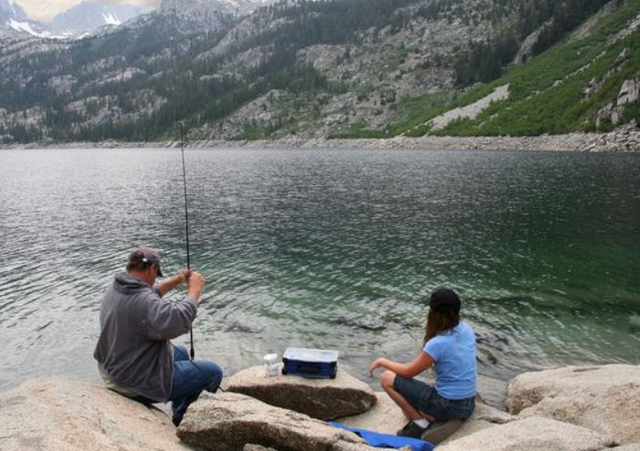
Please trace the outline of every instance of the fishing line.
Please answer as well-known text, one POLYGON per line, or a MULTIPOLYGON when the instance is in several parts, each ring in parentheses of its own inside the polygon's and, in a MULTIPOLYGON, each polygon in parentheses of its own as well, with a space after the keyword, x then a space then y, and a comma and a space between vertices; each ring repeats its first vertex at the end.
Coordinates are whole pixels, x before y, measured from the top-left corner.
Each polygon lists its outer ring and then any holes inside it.
MULTIPOLYGON (((189 229, 188 205, 185 158, 184 153, 183 126, 182 122, 179 122, 179 126, 181 149, 183 174, 184 188, 185 218, 186 252, 187 250, 187 270, 190 271, 190 252, 189 229)), ((190 331, 190 361, 193 365, 205 378, 206 382, 203 387, 203 389, 209 385, 214 379, 209 376, 201 367, 194 362, 195 355, 193 333, 193 327, 191 324, 190 331)), ((181 352, 172 342, 171 345, 176 351, 181 352)), ((217 388, 224 392, 224 390, 220 387, 217 388)))
MULTIPOLYGON (((179 121, 179 127, 180 141, 182 162, 184 195, 185 215, 185 230, 186 242, 187 264, 187 270, 190 271, 190 241, 188 207, 188 201, 185 158, 184 149, 184 131, 182 121, 179 121)), ((209 376, 201 367, 194 362, 195 354, 193 332, 193 325, 190 326, 190 361, 193 365, 205 378, 206 382, 203 389, 209 385, 214 379, 209 376)), ((173 58, 173 82, 174 88, 173 93, 175 98, 175 90, 177 68, 176 63, 177 56, 173 58)), ((174 53, 172 54, 177 55, 176 49, 177 40, 174 39, 177 34, 172 37, 174 53)), ((173 106, 173 121, 176 122, 177 117, 175 105, 174 102, 173 106)), ((170 342, 172 347, 179 352, 181 352, 174 344, 170 342)), ((172 27, 176 30, 174 19, 172 16, 172 27)), ((223 392, 226 391, 220 387, 217 388, 223 392)), ((171 100, 175 102, 175 99, 171 100)))
MULTIPOLYGON (((179 122, 179 127, 182 161, 184 194, 185 216, 185 229, 186 243, 187 269, 190 275, 190 252, 189 229, 188 202, 187 190, 186 169, 184 150, 183 127, 182 122, 179 122)), ((191 323, 190 332, 190 355, 192 362, 195 356, 193 333, 193 326, 191 323)))
MULTIPOLYGON (((186 167, 184 151, 184 133, 182 121, 178 122, 182 162, 184 195, 185 215, 185 227, 186 245, 187 269, 190 273, 190 254, 188 204, 187 188, 186 171, 186 167)), ((177 28, 175 22, 175 16, 171 15, 172 38, 170 38, 173 58, 173 73, 171 74, 173 78, 171 103, 173 112, 173 123, 177 123, 177 115, 175 103, 176 89, 175 91, 177 68, 176 62, 177 56, 177 28)), ((190 326, 190 356, 192 361, 195 357, 194 343, 193 334, 193 325, 190 326)))

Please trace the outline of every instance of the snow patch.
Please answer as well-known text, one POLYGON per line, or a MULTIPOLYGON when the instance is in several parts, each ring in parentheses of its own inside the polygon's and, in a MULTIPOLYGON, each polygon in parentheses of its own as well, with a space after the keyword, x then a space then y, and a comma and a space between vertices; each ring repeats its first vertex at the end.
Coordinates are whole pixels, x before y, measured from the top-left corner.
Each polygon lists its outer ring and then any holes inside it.
POLYGON ((106 24, 111 25, 118 26, 122 24, 122 22, 116 15, 111 12, 106 12, 108 13, 103 13, 102 16, 106 24))
POLYGON ((47 32, 42 32, 34 29, 31 23, 17 21, 13 19, 9 19, 9 26, 17 31, 26 32, 34 36, 39 37, 47 38, 52 37, 51 33, 47 32))
POLYGON ((49 31, 35 28, 32 23, 18 21, 14 19, 10 19, 8 25, 13 29, 20 32, 25 32, 31 35, 39 38, 50 39, 67 39, 73 37, 71 33, 54 34, 49 31))

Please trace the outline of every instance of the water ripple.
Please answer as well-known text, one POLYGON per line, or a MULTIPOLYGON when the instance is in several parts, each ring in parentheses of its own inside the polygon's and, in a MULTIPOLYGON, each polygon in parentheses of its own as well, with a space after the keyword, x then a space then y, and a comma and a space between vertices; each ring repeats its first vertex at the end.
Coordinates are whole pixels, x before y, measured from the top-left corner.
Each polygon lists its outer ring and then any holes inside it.
MULTIPOLYGON (((345 151, 310 152, 306 151, 189 151, 188 170, 192 231, 192 263, 207 279, 206 292, 194 327, 197 355, 217 360, 230 372, 260 361, 262 355, 293 345, 341 349, 343 363, 364 380, 370 357, 381 354, 408 361, 420 350, 426 313, 422 299, 437 285, 455 286, 465 298, 464 316, 477 330, 481 373, 504 380, 521 371, 571 363, 638 362, 640 335, 630 319, 640 314, 640 246, 639 161, 637 155, 523 154, 481 152, 345 151)), ((0 390, 34 375, 65 374, 96 377, 92 353, 97 338, 100 297, 134 246, 155 246, 163 256, 165 273, 173 274, 186 265, 179 154, 172 150, 48 150, 0 152, 0 233, 4 244, 0 262, 0 390)))

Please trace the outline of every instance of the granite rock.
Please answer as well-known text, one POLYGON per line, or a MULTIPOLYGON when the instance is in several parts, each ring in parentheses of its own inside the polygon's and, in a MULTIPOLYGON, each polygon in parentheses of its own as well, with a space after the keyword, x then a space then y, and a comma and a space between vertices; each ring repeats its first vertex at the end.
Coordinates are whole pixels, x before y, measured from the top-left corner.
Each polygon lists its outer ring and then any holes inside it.
POLYGON ((408 420, 404 415, 401 410, 385 392, 374 392, 377 398, 377 402, 371 409, 364 413, 338 419, 337 421, 349 427, 371 430, 379 433, 394 434, 406 424, 408 420))
POLYGON ((614 448, 614 451, 640 451, 640 443, 633 443, 631 444, 625 445, 618 447, 614 448))
POLYGON ((266 404, 254 398, 236 393, 226 393, 214 396, 204 392, 199 400, 191 405, 177 431, 178 437, 185 442, 200 449, 214 451, 242 451, 246 444, 258 445, 269 448, 284 449, 291 451, 375 451, 360 438, 347 431, 332 427, 326 423, 312 418, 306 415, 266 404))
POLYGON ((227 380, 227 391, 244 394, 260 400, 268 404, 306 414, 314 418, 325 420, 331 420, 342 417, 366 412, 376 403, 377 399, 373 390, 365 383, 355 378, 342 368, 338 369, 336 379, 309 379, 293 376, 284 376, 280 373, 273 377, 266 377, 264 366, 255 366, 239 372, 227 380))
POLYGON ((640 442, 640 366, 618 364, 610 365, 582 367, 570 367, 523 374, 515 378, 509 385, 508 403, 509 411, 521 417, 533 416, 551 418, 584 427, 606 435, 620 443, 640 442))
POLYGON ((462 427, 440 445, 443 445, 476 433, 480 431, 517 420, 518 418, 488 405, 481 403, 476 403, 476 407, 471 417, 464 422, 462 427))
POLYGON ((100 386, 85 383, 59 380, 34 380, 23 384, 16 388, 0 394, 0 450, 54 450, 77 451, 148 451, 153 450, 182 451, 191 449, 179 441, 175 434, 175 429, 167 415, 155 407, 150 408, 112 392, 100 386))
MULTIPOLYGON (((337 421, 347 426, 375 431, 381 433, 394 434, 405 425, 408 420, 399 408, 385 392, 375 392, 379 400, 374 407, 365 413, 354 416, 342 418, 337 421)), ((447 443, 488 428, 513 421, 517 418, 507 413, 480 402, 476 402, 476 407, 471 417, 463 423, 461 428, 443 443, 447 443)))
POLYGON ((614 445, 612 441, 607 437, 594 431, 567 423, 545 418, 531 417, 488 428, 462 438, 457 439, 437 447, 438 451, 541 451, 598 451, 614 445))

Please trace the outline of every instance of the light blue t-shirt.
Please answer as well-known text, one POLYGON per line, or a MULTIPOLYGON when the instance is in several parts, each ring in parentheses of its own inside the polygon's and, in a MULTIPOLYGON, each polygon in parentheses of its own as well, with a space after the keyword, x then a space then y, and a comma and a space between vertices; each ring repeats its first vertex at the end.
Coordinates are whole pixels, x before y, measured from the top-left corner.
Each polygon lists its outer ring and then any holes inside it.
POLYGON ((434 359, 434 368, 436 376, 436 390, 440 396, 453 400, 459 400, 475 396, 477 389, 476 346, 476 339, 474 331, 466 322, 462 322, 452 329, 434 337, 425 344, 424 351, 434 359))

